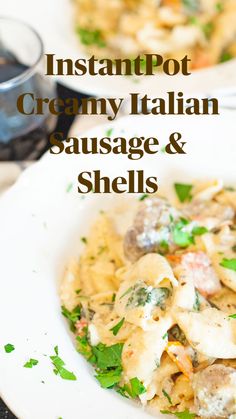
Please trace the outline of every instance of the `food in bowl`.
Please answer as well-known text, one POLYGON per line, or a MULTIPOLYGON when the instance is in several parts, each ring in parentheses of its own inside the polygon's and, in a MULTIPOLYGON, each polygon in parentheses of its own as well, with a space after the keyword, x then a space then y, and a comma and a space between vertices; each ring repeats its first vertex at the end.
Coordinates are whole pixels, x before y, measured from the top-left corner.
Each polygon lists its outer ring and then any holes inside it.
POLYGON ((196 69, 215 65, 220 62, 225 62, 236 56, 236 0, 230 0, 98 0, 74 0, 76 11, 76 30, 82 44, 84 44, 88 52, 100 57, 134 57, 140 54, 151 53, 157 53, 167 58, 179 59, 187 54, 192 62, 192 68, 196 69))
POLYGON ((67 318, 74 333, 77 349, 95 369, 95 377, 103 388, 111 388, 127 398, 135 399, 155 413, 172 414, 183 419, 204 418, 236 418, 236 260, 236 189, 224 187, 222 181, 211 181, 206 183, 186 184, 176 183, 174 187, 177 196, 168 198, 160 195, 142 196, 112 210, 100 213, 87 236, 81 238, 84 248, 79 260, 74 260, 67 266, 61 287, 62 313, 67 318))

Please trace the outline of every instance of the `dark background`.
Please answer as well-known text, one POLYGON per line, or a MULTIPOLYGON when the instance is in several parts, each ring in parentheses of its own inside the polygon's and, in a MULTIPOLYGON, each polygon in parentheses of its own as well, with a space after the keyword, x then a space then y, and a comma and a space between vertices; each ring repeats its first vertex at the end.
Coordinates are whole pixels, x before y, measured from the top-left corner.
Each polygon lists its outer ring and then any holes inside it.
MULTIPOLYGON (((73 116, 61 115, 57 121, 57 125, 54 131, 58 131, 63 132, 64 136, 65 139, 66 137, 75 117, 73 116)), ((57 91, 58 97, 65 99, 65 98, 70 97, 76 97, 79 99, 86 96, 84 94, 78 93, 59 84, 57 86, 57 91)), ((7 407, 1 398, 0 399, 0 419, 18 419, 11 412, 7 407)), ((49 147, 49 143, 44 145, 45 147, 44 152, 45 150, 46 152, 49 147)))

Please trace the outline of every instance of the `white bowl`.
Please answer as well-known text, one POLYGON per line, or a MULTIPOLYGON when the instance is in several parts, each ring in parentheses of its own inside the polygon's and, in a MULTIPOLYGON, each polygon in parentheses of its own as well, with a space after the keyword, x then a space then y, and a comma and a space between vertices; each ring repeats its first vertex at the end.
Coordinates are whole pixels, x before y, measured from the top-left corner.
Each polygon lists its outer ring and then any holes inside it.
MULTIPOLYGON (((1 323, 0 344, 0 394, 9 406, 20 419, 74 419, 78 417, 85 419, 101 418, 106 419, 144 419, 150 417, 147 413, 133 403, 124 399, 111 390, 102 390, 93 375, 92 369, 76 351, 74 344, 66 323, 60 312, 60 300, 58 294, 58 287, 63 269, 70 255, 80 253, 80 237, 85 235, 93 219, 100 210, 112 205, 117 196, 89 194, 83 200, 76 190, 76 181, 79 171, 100 169, 104 175, 115 176, 125 174, 128 169, 144 169, 146 175, 157 175, 160 186, 172 184, 173 180, 189 182, 193 178, 203 178, 222 177, 229 185, 236 181, 235 160, 234 115, 225 115, 221 117, 189 118, 129 117, 121 119, 110 126, 114 127, 114 134, 133 135, 156 135, 163 147, 171 131, 180 131, 186 143, 187 155, 169 155, 161 153, 133 162, 122 156, 83 156, 47 155, 40 161, 25 171, 18 181, 0 200, 0 314, 1 323), (53 349, 57 344, 59 348, 59 354, 66 363, 67 368, 77 374, 77 381, 65 381, 54 374, 49 356, 53 354, 53 349), (30 370, 22 367, 29 358, 39 359, 39 364, 30 370), (7 354, 2 347, 11 342, 15 347, 15 351, 7 354), (74 182, 73 190, 66 192, 69 182, 74 182)), ((91 130, 90 135, 102 136, 109 126, 101 126, 91 130)), ((123 199, 129 199, 126 194, 123 199)))

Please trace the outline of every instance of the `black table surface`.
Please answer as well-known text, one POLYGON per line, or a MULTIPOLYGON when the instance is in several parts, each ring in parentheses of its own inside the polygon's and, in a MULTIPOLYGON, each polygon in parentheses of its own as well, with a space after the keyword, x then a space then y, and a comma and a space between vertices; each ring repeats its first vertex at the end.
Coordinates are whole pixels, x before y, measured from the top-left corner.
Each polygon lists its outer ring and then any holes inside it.
MULTIPOLYGON (((58 131, 63 132, 65 139, 71 126, 74 120, 74 116, 67 116, 63 115, 59 117, 55 131, 58 131)), ((65 98, 70 97, 77 97, 78 99, 85 96, 86 95, 78 93, 59 84, 57 86, 57 91, 58 97, 65 99, 65 98)), ((9 409, 1 398, 0 399, 0 419, 17 419, 16 417, 9 409)))

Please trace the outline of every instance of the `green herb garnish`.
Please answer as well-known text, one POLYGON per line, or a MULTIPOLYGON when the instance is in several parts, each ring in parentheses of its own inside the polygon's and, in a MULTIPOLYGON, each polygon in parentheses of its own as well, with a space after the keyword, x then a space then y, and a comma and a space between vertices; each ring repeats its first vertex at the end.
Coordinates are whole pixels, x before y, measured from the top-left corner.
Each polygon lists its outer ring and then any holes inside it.
POLYGON ((73 183, 71 182, 67 185, 66 190, 67 193, 71 192, 71 191, 73 188, 73 183))
POLYGON ((112 128, 111 128, 107 130, 105 134, 106 134, 107 137, 110 137, 114 129, 112 128))
POLYGON ((177 418, 182 419, 193 419, 197 416, 195 414, 188 412, 190 411, 186 409, 185 411, 181 412, 173 412, 166 410, 161 410, 161 413, 164 414, 168 414, 175 415, 177 418))
POLYGON ((175 183, 174 186, 176 193, 181 203, 186 202, 184 201, 189 201, 192 199, 191 192, 193 185, 189 184, 187 184, 175 183))
POLYGON ((196 289, 195 291, 195 301, 193 307, 194 310, 196 311, 200 311, 200 305, 201 307, 200 299, 200 295, 198 291, 196 289))
POLYGON ((98 371, 96 377, 95 375, 96 378, 99 382, 102 388, 110 388, 114 387, 114 385, 119 383, 121 379, 122 369, 123 368, 118 367, 117 368, 109 370, 101 371, 103 372, 98 371))
POLYGON ((227 269, 231 270, 236 271, 236 258, 229 259, 225 258, 222 258, 224 259, 220 262, 220 266, 221 266, 227 269))
POLYGON ((142 282, 135 284, 132 288, 132 293, 129 298, 126 305, 127 307, 131 306, 136 307, 140 306, 144 306, 149 303, 151 303, 156 306, 158 306, 162 309, 166 308, 165 307, 165 301, 170 295, 170 291, 169 289, 164 287, 156 288, 148 287, 144 284, 142 282))
POLYGON ((80 321, 81 313, 81 307, 82 306, 78 305, 71 311, 70 311, 64 306, 61 307, 62 312, 63 316, 67 318, 69 320, 70 326, 71 331, 75 331, 75 324, 79 319, 80 321))
POLYGON ((55 374, 60 376, 62 379, 66 380, 70 380, 74 381, 77 380, 77 379, 74 373, 69 371, 65 368, 65 363, 58 355, 58 348, 57 345, 54 349, 56 355, 54 355, 50 356, 50 358, 54 367, 54 370, 53 370, 55 374))
POLYGON ((145 393, 146 391, 146 389, 140 380, 136 377, 133 377, 135 378, 130 379, 129 384, 126 384, 122 387, 120 387, 118 392, 124 396, 127 397, 135 399, 136 398, 140 395, 145 393))
POLYGON ((143 194, 139 199, 139 201, 144 201, 147 197, 148 199, 148 194, 143 194))
POLYGON ((81 43, 85 45, 95 45, 101 48, 105 47, 106 45, 102 37, 101 31, 99 30, 89 30, 85 28, 77 28, 77 32, 80 38, 81 43))
POLYGON ((115 326, 110 329, 110 331, 112 331, 114 336, 116 336, 118 333, 120 329, 123 325, 125 318, 122 318, 115 326))
POLYGON ((214 24, 211 22, 209 22, 207 23, 203 25, 202 24, 202 29, 206 38, 208 39, 210 38, 212 33, 214 29, 214 24))
POLYGON ((96 367, 102 370, 109 368, 117 367, 121 367, 121 356, 123 348, 123 344, 119 343, 111 346, 107 346, 101 343, 100 343, 96 346, 92 347, 92 351, 96 359, 96 367))
POLYGON ((173 239, 174 243, 180 247, 184 247, 183 248, 187 247, 192 244, 194 244, 194 239, 192 234, 190 231, 186 230, 186 227, 189 223, 190 222, 182 218, 173 226, 173 239))
POLYGON ((37 360, 30 358, 30 360, 25 363, 24 366, 26 368, 33 368, 34 365, 35 367, 38 363, 38 360, 37 360))
POLYGON ((236 314, 231 314, 233 315, 229 315, 229 318, 236 319, 236 314))
POLYGON ((233 60, 233 55, 229 52, 225 52, 227 51, 223 52, 220 58, 220 63, 223 63, 231 60, 232 58, 233 60))
POLYGON ((172 406, 172 401, 170 396, 163 388, 162 392, 163 394, 167 399, 172 406))
POLYGON ((4 349, 6 353, 10 353, 15 350, 15 348, 13 344, 8 343, 8 345, 7 343, 4 347, 4 349))
POLYGON ((192 234, 195 236, 199 236, 204 234, 208 232, 208 229, 206 227, 200 226, 195 226, 192 230, 192 234))
POLYGON ((84 335, 82 336, 78 336, 76 337, 77 345, 77 350, 81 355, 85 357, 86 360, 92 363, 95 359, 94 355, 93 357, 92 347, 89 342, 88 337, 88 332, 87 328, 84 328, 84 335))
POLYGON ((190 222, 187 220, 183 218, 181 218, 176 224, 171 225, 173 235, 173 239, 174 243, 180 247, 184 248, 189 246, 190 245, 195 243, 194 237, 196 236, 205 234, 205 233, 209 231, 204 227, 200 226, 194 226, 191 230, 189 227, 190 222))
POLYGON ((85 244, 87 244, 87 238, 85 237, 81 237, 81 242, 85 244))
POLYGON ((223 3, 219 1, 216 5, 215 8, 216 6, 216 11, 220 13, 223 12, 224 8, 223 3))

